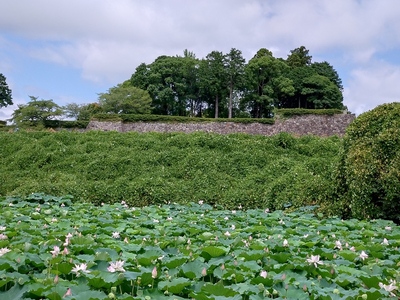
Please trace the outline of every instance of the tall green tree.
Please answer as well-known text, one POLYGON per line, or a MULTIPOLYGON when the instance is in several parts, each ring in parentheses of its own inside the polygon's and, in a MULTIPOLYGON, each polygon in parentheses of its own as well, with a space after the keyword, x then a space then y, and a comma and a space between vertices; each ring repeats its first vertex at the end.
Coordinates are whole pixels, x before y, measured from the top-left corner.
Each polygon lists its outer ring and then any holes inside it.
POLYGON ((225 65, 227 76, 227 84, 229 91, 228 117, 228 118, 232 118, 233 102, 234 94, 235 90, 240 88, 240 87, 244 82, 244 74, 245 60, 242 55, 242 53, 239 49, 232 48, 229 53, 225 54, 225 65))
POLYGON ((227 78, 227 74, 224 63, 225 59, 223 53, 219 51, 211 51, 201 62, 199 71, 200 75, 200 83, 202 94, 204 95, 209 106, 214 108, 214 117, 217 118, 219 117, 220 100, 226 97, 228 90, 226 86, 227 78))
POLYGON ((16 124, 21 125, 25 124, 30 125, 44 124, 45 121, 55 119, 63 115, 63 109, 52 100, 43 100, 45 99, 38 100, 38 97, 30 96, 31 101, 25 104, 18 105, 18 108, 13 112, 12 117, 12 121, 16 124))
POLYGON ((1 72, 0 74, 0 108, 3 107, 10 105, 13 105, 12 98, 12 92, 10 88, 8 86, 6 82, 6 78, 1 72))
POLYGON ((343 86, 342 81, 337 72, 328 62, 324 61, 325 62, 315 62, 311 64, 311 68, 318 74, 326 77, 337 86, 340 91, 343 91, 343 86))
POLYGON ((193 117, 202 115, 204 108, 204 102, 201 94, 200 87, 199 71, 200 65, 200 60, 196 58, 195 54, 191 51, 186 50, 185 48, 184 55, 182 58, 182 81, 185 87, 182 97, 186 104, 186 110, 188 115, 193 117))
POLYGON ((149 114, 151 111, 151 104, 152 100, 148 92, 139 88, 130 85, 130 83, 126 83, 124 84, 120 84, 116 86, 109 89, 107 93, 99 93, 99 102, 101 105, 104 112, 109 112, 119 114, 149 114))
POLYGON ((316 74, 311 76, 304 79, 303 84, 303 88, 301 93, 307 97, 308 108, 323 109, 332 108, 343 109, 343 97, 341 92, 337 86, 331 81, 327 77, 320 75, 316 74))
POLYGON ((284 62, 272 56, 272 52, 262 47, 257 53, 249 62, 246 66, 245 70, 246 72, 247 86, 246 95, 244 99, 251 113, 252 117, 256 118, 271 117, 272 109, 277 106, 279 107, 279 96, 283 96, 287 94, 292 95, 294 89, 291 80, 283 76, 289 68, 284 62))
POLYGON ((184 61, 182 57, 159 56, 153 63, 148 65, 142 64, 137 68, 135 73, 131 76, 131 83, 132 85, 148 91, 153 101, 152 103, 153 113, 164 115, 186 115, 186 108, 187 104, 185 100, 185 92, 186 86, 184 80, 184 61))
POLYGON ((305 46, 301 46, 292 50, 291 50, 286 60, 287 64, 291 67, 301 67, 310 66, 312 61, 312 57, 313 56, 309 55, 309 51, 305 46))

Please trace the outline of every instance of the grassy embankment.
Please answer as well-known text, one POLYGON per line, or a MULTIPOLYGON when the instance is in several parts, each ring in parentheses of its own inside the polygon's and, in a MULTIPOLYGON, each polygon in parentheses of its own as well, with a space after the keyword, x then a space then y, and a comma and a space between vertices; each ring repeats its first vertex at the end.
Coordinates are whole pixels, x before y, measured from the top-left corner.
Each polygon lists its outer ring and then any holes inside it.
POLYGON ((201 133, 191 134, 182 134, 95 132, 80 133, 72 132, 18 132, 16 133, 0 133, 0 195, 25 195, 35 192, 41 192, 53 195, 73 195, 78 201, 90 201, 96 204, 103 202, 108 203, 124 200, 130 204, 138 206, 171 202, 184 203, 202 200, 207 203, 218 204, 228 208, 240 205, 244 207, 268 207, 272 209, 279 209, 290 206, 297 207, 315 203, 319 200, 324 200, 331 187, 333 170, 340 146, 340 139, 336 137, 326 138, 310 137, 294 138, 287 134, 280 134, 273 137, 256 136, 240 134, 230 135, 221 135, 201 133))

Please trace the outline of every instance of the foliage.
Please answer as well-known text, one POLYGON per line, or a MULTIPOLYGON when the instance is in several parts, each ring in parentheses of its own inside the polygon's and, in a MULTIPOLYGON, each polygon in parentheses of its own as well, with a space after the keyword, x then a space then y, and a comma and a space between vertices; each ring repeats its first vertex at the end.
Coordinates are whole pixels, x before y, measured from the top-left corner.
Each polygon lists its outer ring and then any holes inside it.
POLYGON ((262 49, 257 52, 256 56, 252 58, 246 66, 247 87, 246 94, 242 102, 242 106, 244 103, 250 111, 251 115, 256 118, 272 117, 272 111, 275 106, 279 106, 279 102, 278 97, 290 96, 293 95, 294 91, 291 80, 282 76, 289 68, 283 61, 275 58, 269 50, 265 49, 262 49))
POLYGON ((13 112, 12 117, 13 122, 18 125, 29 125, 27 126, 42 124, 40 125, 44 125, 44 122, 55 118, 61 116, 63 112, 60 106, 59 106, 52 100, 38 100, 38 97, 28 96, 32 99, 26 104, 20 104, 17 109, 13 112))
POLYGON ((6 81, 6 77, 1 73, 0 74, 0 108, 3 107, 10 105, 13 105, 12 98, 12 92, 10 88, 8 86, 6 81))
POLYGON ((90 120, 90 119, 94 114, 98 114, 103 112, 103 108, 101 107, 99 103, 79 104, 74 103, 70 103, 63 107, 63 115, 67 117, 67 118, 71 118, 80 121, 85 120, 83 121, 90 120))
POLYGON ((343 108, 342 82, 336 70, 327 62, 312 62, 310 52, 303 46, 293 50, 286 60, 273 57, 272 52, 262 47, 247 64, 240 50, 233 48, 227 53, 212 51, 204 59, 197 59, 193 53, 186 50, 183 56, 161 56, 157 58, 150 64, 140 64, 130 78, 130 84, 137 87, 148 91, 152 99, 153 114, 206 117, 225 117, 250 116, 256 118, 267 118, 272 117, 272 109, 277 108, 305 108, 309 109, 322 108, 343 108))
POLYGON ((361 218, 379 218, 383 217, 400 223, 400 143, 400 103, 382 104, 372 110, 362 114, 353 121, 348 128, 344 138, 343 149, 337 173, 337 182, 338 196, 341 201, 348 205, 351 216, 361 218))
POLYGON ((135 122, 159 122, 176 123, 180 123, 213 122, 222 122, 245 123, 255 123, 270 124, 274 124, 274 119, 265 119, 243 118, 233 118, 235 119, 220 118, 216 119, 212 118, 197 118, 180 116, 158 115, 146 115, 124 114, 119 115, 115 114, 98 114, 93 116, 93 120, 106 121, 112 121, 135 122))
POLYGON ((44 126, 47 128, 59 128, 86 129, 87 125, 88 125, 89 121, 81 120, 74 121, 54 120, 47 120, 44 122, 44 126))
POLYGON ((79 201, 91 201, 97 204, 104 202, 124 201, 136 206, 174 202, 183 203, 202 200, 228 207, 238 206, 240 202, 243 207, 268 207, 272 209, 281 209, 285 207, 297 207, 324 201, 326 197, 326 191, 332 184, 331 176, 333 172, 340 145, 340 139, 336 137, 322 138, 308 136, 297 138, 282 134, 273 137, 257 136, 242 134, 223 135, 202 133, 186 134, 139 133, 131 132, 126 133, 91 131, 83 133, 62 131, 58 132, 26 132, 22 131, 12 133, 1 133, 0 156, 0 195, 28 195, 34 191, 57 195, 71 194, 79 201))
POLYGON ((109 89, 108 93, 99 93, 99 101, 103 111, 107 113, 126 114, 149 114, 151 111, 151 98, 148 92, 139 88, 133 86, 128 83, 126 84, 120 84, 115 87, 109 89))
POLYGON ((337 218, 322 219, 313 214, 311 206, 289 213, 263 209, 243 210, 239 207, 232 207, 228 210, 217 209, 204 202, 192 203, 184 206, 171 203, 159 206, 132 207, 123 202, 110 205, 94 206, 86 202, 73 203, 71 196, 54 197, 41 194, 32 194, 25 198, 11 197, 0 199, 2 214, 0 249, 0 298, 4 300, 35 299, 130 299, 246 299, 397 299, 399 295, 399 265, 400 228, 389 221, 377 220, 372 222, 353 220, 344 221, 337 218))
POLYGON ((284 117, 290 117, 300 115, 305 115, 309 114, 318 115, 327 115, 342 114, 343 112, 342 110, 338 109, 303 109, 295 108, 293 109, 278 109, 274 110, 275 115, 278 115, 284 117))

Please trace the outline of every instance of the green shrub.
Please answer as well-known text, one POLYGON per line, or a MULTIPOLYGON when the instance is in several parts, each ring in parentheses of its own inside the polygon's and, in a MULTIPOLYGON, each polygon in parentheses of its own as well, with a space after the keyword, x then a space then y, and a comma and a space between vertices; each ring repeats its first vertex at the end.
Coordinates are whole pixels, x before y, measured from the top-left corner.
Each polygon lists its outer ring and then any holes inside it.
POLYGON ((294 108, 292 109, 276 109, 274 113, 279 116, 286 117, 290 117, 300 115, 307 115, 311 114, 316 115, 327 115, 342 114, 343 112, 342 110, 336 109, 308 109, 298 108, 294 108))
POLYGON ((128 132, 124 133, 112 132, 90 131, 82 133, 65 131, 53 132, 42 131, 28 132, 22 130, 18 132, 8 133, 0 132, 0 195, 17 195, 22 196, 38 192, 60 196, 65 195, 73 195, 77 201, 89 201, 95 204, 119 202, 123 200, 134 206, 140 206, 153 204, 160 205, 171 202, 184 203, 202 201, 231 209, 241 205, 245 208, 273 208, 297 207, 314 203, 324 197, 324 187, 330 183, 330 175, 333 171, 332 162, 336 160, 341 141, 337 137, 323 138, 310 136, 298 138, 285 134, 274 137, 240 134, 224 135, 199 132, 191 134, 175 133, 144 133, 128 132))
POLYGON ((341 205, 347 205, 348 214, 352 217, 367 219, 374 218, 384 218, 400 223, 400 103, 383 104, 361 115, 352 122, 346 132, 343 143, 343 148, 336 178, 337 188, 337 196, 341 205))

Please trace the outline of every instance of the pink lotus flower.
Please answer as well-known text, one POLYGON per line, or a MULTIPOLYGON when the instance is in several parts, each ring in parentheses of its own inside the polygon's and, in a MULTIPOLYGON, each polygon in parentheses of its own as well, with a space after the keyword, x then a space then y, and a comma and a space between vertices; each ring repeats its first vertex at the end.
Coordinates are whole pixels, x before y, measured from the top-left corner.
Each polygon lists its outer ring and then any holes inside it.
POLYGON ((156 265, 153 269, 151 275, 152 273, 152 277, 153 279, 157 278, 157 274, 158 276, 156 265))
POLYGON ((267 276, 267 271, 263 270, 260 272, 260 276, 264 278, 268 277, 267 276))
POLYGON ((50 251, 52 255, 52 257, 56 257, 60 252, 60 248, 58 246, 54 246, 53 250, 51 251, 50 251))

